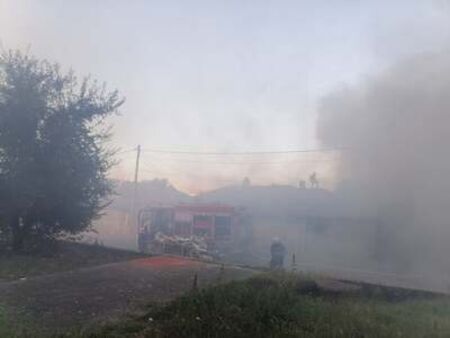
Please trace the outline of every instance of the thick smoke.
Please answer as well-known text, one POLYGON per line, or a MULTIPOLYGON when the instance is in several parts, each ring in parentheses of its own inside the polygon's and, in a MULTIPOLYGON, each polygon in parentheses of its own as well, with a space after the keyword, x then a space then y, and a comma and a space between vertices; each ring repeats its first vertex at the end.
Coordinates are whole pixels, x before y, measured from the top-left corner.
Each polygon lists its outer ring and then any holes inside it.
POLYGON ((341 190, 358 202, 358 210, 363 199, 369 213, 378 218, 382 235, 378 244, 385 262, 391 269, 410 271, 437 271, 443 275, 450 274, 450 75, 450 52, 446 51, 438 54, 418 56, 395 65, 377 77, 368 79, 358 87, 345 88, 335 92, 322 100, 319 114, 318 137, 325 146, 349 147, 342 155, 342 162, 337 174, 344 183, 341 190))

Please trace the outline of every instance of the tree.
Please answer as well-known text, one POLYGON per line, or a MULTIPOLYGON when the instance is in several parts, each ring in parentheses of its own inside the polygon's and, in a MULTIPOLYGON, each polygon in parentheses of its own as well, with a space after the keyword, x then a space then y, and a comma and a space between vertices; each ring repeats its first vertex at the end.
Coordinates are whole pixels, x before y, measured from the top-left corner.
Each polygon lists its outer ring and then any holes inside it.
POLYGON ((109 92, 95 81, 85 78, 80 83, 72 71, 63 74, 58 65, 26 55, 18 51, 11 51, 0 54, 0 238, 16 251, 24 249, 24 245, 34 239, 51 239, 63 234, 75 234, 90 228, 92 220, 98 216, 113 189, 107 177, 107 172, 114 163, 112 156, 114 151, 108 148, 106 142, 111 134, 105 120, 109 116, 117 111, 124 101, 119 95, 117 91, 109 92))

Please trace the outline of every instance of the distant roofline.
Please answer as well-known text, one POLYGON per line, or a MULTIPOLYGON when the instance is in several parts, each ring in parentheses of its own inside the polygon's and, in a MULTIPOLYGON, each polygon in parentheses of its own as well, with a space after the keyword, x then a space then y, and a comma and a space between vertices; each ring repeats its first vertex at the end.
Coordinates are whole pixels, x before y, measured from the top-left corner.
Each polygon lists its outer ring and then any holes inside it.
POLYGON ((224 212, 231 213, 236 211, 240 207, 238 207, 223 203, 177 203, 175 204, 165 204, 149 205, 145 206, 142 210, 149 209, 172 209, 181 211, 206 212, 224 212))

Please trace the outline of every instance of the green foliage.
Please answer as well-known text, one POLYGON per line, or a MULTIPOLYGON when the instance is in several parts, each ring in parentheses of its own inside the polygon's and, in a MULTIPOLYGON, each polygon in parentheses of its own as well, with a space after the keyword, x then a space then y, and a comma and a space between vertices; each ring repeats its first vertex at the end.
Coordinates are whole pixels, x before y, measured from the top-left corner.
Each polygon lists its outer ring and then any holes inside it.
MULTIPOLYGON (((279 274, 274 276, 263 275, 245 281, 235 282, 210 288, 184 296, 164 306, 150 309, 146 315, 138 318, 133 318, 89 332, 84 332, 82 336, 97 337, 281 337, 448 337, 450 333, 450 303, 448 299, 408 293, 408 299, 392 301, 365 291, 344 292, 339 294, 323 291, 311 280, 300 279, 296 276, 279 274)), ((389 290, 396 293, 403 291, 389 290)))
POLYGON ((100 86, 87 78, 79 82, 73 71, 63 74, 57 64, 41 61, 17 51, 0 54, 0 236, 7 243, 12 245, 14 249, 22 249, 24 241, 34 238, 53 238, 62 234, 75 234, 89 227, 93 218, 97 216, 111 191, 111 186, 105 175, 113 164, 111 150, 105 146, 110 134, 104 119, 116 112, 123 102, 117 91, 107 92, 104 85, 100 86))

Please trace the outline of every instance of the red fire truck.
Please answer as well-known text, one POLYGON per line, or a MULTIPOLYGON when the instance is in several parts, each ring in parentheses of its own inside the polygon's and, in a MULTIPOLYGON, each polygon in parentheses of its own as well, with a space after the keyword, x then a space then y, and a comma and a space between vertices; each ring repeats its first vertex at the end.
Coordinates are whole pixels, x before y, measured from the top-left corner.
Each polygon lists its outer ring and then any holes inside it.
POLYGON ((249 218, 244 209, 222 204, 180 204, 171 206, 152 206, 140 210, 138 217, 138 245, 140 251, 152 253, 169 253, 190 256, 216 256, 237 248, 250 235, 249 228, 249 218))

